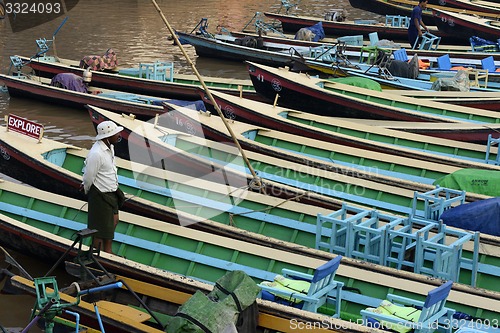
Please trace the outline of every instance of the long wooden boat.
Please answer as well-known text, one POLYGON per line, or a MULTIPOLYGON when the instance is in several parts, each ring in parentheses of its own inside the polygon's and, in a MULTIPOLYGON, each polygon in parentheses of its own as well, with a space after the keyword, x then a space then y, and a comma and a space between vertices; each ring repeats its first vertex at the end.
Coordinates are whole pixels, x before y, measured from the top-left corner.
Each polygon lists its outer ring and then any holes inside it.
POLYGON ((445 32, 455 31, 455 33, 470 36, 478 36, 485 39, 496 41, 500 35, 500 24, 498 19, 477 17, 472 15, 468 15, 460 13, 456 13, 449 10, 433 9, 433 14, 436 18, 436 23, 439 29, 445 32))
MULTIPOLYGON (((261 179, 269 182, 273 181, 295 187, 301 190, 320 194, 334 199, 347 201, 359 205, 374 207, 381 210, 395 212, 401 214, 410 214, 414 191, 425 192, 435 189, 428 181, 419 183, 382 175, 381 173, 365 170, 363 175, 358 175, 353 168, 338 166, 336 171, 320 172, 311 167, 247 150, 245 153, 252 167, 261 179), (355 188, 363 188, 363 191, 356 191, 355 188)), ((111 120, 124 127, 124 141, 119 144, 127 146, 132 150, 150 150, 150 155, 165 156, 172 155, 172 150, 177 149, 194 154, 208 160, 216 166, 223 166, 227 172, 232 169, 244 171, 246 167, 235 149, 227 144, 215 142, 194 136, 179 135, 169 128, 143 122, 128 116, 121 116, 105 110, 91 107, 91 117, 95 126, 103 120, 111 120), (148 148, 144 147, 144 142, 148 142, 148 148)), ((473 201, 481 198, 472 194, 466 201, 473 201)), ((276 186, 273 191, 280 190, 276 186)), ((245 171, 250 176, 250 170, 245 171)), ((117 146, 117 151, 121 148, 117 146)))
POLYGON ((469 92, 447 91, 423 91, 401 90, 388 90, 389 93, 399 95, 416 98, 428 99, 440 102, 464 106, 473 108, 477 108, 494 111, 500 111, 500 95, 496 92, 469 92))
MULTIPOLYGON (((378 82, 384 90, 408 90, 435 91, 433 88, 433 82, 441 77, 451 79, 458 73, 455 71, 441 70, 435 67, 421 70, 415 78, 410 78, 394 72, 394 76, 388 67, 382 68, 377 65, 352 61, 347 66, 343 64, 330 64, 318 61, 305 59, 304 63, 308 68, 333 76, 340 76, 339 72, 344 76, 349 76, 358 77, 371 80, 378 82)), ((500 91, 500 75, 497 73, 488 74, 486 79, 485 73, 475 72, 471 69, 468 73, 469 82, 468 86, 463 88, 473 92, 496 92, 500 91)))
POLYGON ((487 13, 498 14, 500 13, 500 5, 498 2, 494 2, 483 0, 440 0, 442 1, 434 0, 430 0, 431 5, 438 4, 444 7, 449 8, 458 8, 467 10, 472 11, 487 13))
MULTIPOLYGON (((302 196, 297 189, 288 191, 296 194, 295 199, 282 199, 278 197, 281 193, 272 193, 273 197, 249 191, 242 188, 207 181, 200 178, 195 179, 178 174, 167 173, 163 170, 142 165, 132 169, 125 167, 131 163, 117 159, 120 186, 129 197, 124 208, 164 221, 208 232, 214 235, 223 235, 253 243, 257 242, 242 236, 249 232, 258 232, 263 237, 270 237, 310 248, 315 248, 317 213, 326 214, 340 207, 341 201, 326 197, 323 202, 331 202, 330 207, 313 206, 307 196, 315 197, 305 190, 302 196), (236 226, 242 229, 240 235, 227 226, 236 226)), ((4 156, 10 159, 0 165, 1 171, 10 176, 33 186, 74 197, 81 196, 80 192, 76 189, 81 182, 80 170, 83 166, 85 152, 74 152, 75 148, 49 140, 44 140, 40 143, 28 140, 14 132, 9 132, 2 141, 4 156), (25 155, 35 155, 30 157, 32 161, 18 161, 22 149, 25 155), (34 169, 42 173, 44 177, 30 177, 34 169), (18 152, 12 151, 15 140, 21 142, 18 152), (31 165, 20 165, 27 162, 31 165)), ((349 186, 348 176, 336 175, 327 176, 325 172, 317 172, 315 180, 328 182, 325 187, 335 186, 332 191, 340 190, 338 186, 351 187, 346 199, 351 199, 358 194, 356 189, 365 190, 371 206, 377 201, 392 202, 392 207, 387 204, 382 208, 393 209, 399 203, 410 206, 410 197, 418 185, 413 185, 411 191, 366 180, 359 180, 349 186)), ((303 179, 302 169, 306 175, 308 171, 304 167, 293 172, 299 173, 298 180, 303 179)), ((267 169, 276 168, 271 160, 266 159, 267 169)), ((468 194, 468 198, 482 199, 486 197, 468 194)), ((417 210, 423 209, 424 202, 418 202, 417 210)), ((277 175, 286 171, 277 171, 277 175)))
MULTIPOLYGON (((371 24, 364 21, 359 22, 353 21, 340 21, 326 20, 325 18, 293 15, 282 14, 267 12, 263 12, 267 18, 280 21, 283 31, 288 32, 297 32, 299 29, 312 26, 317 23, 321 22, 326 35, 335 36, 367 35, 376 31, 380 38, 395 40, 400 40, 407 41, 407 28, 403 26, 394 26, 383 23, 377 23, 371 24)), ((455 41, 452 35, 443 33, 435 27, 429 26, 430 32, 436 35, 441 36, 443 40, 450 41, 455 41)))
MULTIPOLYGON (((97 258, 112 272, 153 283, 161 287, 175 285, 177 290, 192 291, 197 288, 204 289, 199 280, 212 284, 228 271, 242 270, 257 282, 271 278, 285 267, 309 273, 335 255, 305 248, 284 242, 274 249, 264 245, 252 244, 233 239, 187 229, 138 216, 122 213, 112 246, 118 255, 103 253, 97 258), (172 273, 184 275, 179 277, 172 273)), ((0 228, 5 231, 1 233, 2 242, 10 244, 18 250, 48 257, 64 252, 72 240, 72 235, 86 226, 85 203, 21 185, 5 182, 0 185, 2 190, 0 194, 2 211, 0 228)), ((335 278, 358 291, 343 290, 341 319, 356 321, 359 317, 359 310, 380 302, 387 292, 403 293, 407 296, 421 298, 434 286, 441 284, 440 280, 366 263, 358 266, 355 260, 343 259, 335 278)), ((455 283, 448 299, 448 306, 476 317, 491 320, 498 317, 500 297, 498 292, 455 283)), ((303 311, 288 310, 301 318, 303 311)), ((269 311, 275 311, 282 307, 275 305, 269 311)), ((264 312, 268 303, 262 301, 264 312)))
MULTIPOLYGON (((394 15, 401 15, 410 16, 413 8, 418 5, 418 1, 412 0, 348 0, 353 7, 363 9, 383 15, 389 14, 394 15)), ((435 4, 431 2, 427 6, 426 10, 423 11, 423 15, 424 23, 437 25, 436 19, 432 13, 432 9, 446 10, 453 12, 465 13, 479 17, 485 17, 495 19, 500 18, 500 13, 490 13, 482 11, 475 11, 467 10, 445 6, 439 4, 435 4)), ((469 35, 461 37, 465 40, 464 41, 470 37, 469 35)))
POLYGON ((274 101, 279 94, 279 103, 283 106, 327 116, 341 116, 353 118, 390 119, 418 122, 459 122, 468 121, 490 123, 499 123, 500 119, 496 112, 434 102, 402 97, 395 100, 394 95, 357 87, 343 85, 326 80, 312 77, 303 74, 293 73, 286 69, 279 69, 248 62, 248 68, 251 79, 257 92, 274 101))
MULTIPOLYGON (((432 160, 427 157, 419 156, 415 150, 446 155, 450 157, 472 159, 478 162, 485 162, 485 145, 465 143, 460 141, 470 141, 486 142, 490 134, 495 138, 500 131, 500 125, 491 125, 487 127, 467 123, 439 124, 441 128, 447 127, 449 132, 456 131, 454 135, 461 140, 451 140, 432 138, 425 136, 397 131, 383 130, 357 123, 357 120, 342 119, 316 115, 278 106, 253 101, 213 91, 212 95, 228 119, 246 122, 281 131, 329 142, 367 149, 373 151, 386 152, 402 156, 409 156, 425 160, 432 160), (398 151, 397 147, 415 149, 412 151, 398 151), (360 139, 354 142, 352 137, 360 139), (381 143, 378 147, 374 142, 381 143)), ((210 103, 204 92, 200 92, 200 96, 206 103, 210 103)), ((493 149, 491 158, 495 159, 497 150, 493 149)), ((429 126, 428 131, 437 130, 429 126)), ((421 123, 425 125, 431 125, 435 123, 421 123)), ((408 124, 407 129, 412 127, 408 124)))
POLYGON ((184 43, 191 44, 195 49, 198 56, 209 57, 235 61, 242 61, 249 60, 274 66, 290 66, 296 61, 302 58, 298 55, 293 46, 284 44, 273 44, 267 43, 257 48, 257 38, 254 44, 244 45, 235 43, 236 37, 232 37, 227 35, 199 35, 180 32, 177 32, 178 38, 184 43))
MULTIPOLYGON (((175 73, 172 82, 140 78, 138 76, 132 75, 130 70, 126 69, 116 71, 92 71, 92 79, 91 84, 95 87, 147 95, 169 98, 188 100, 195 100, 198 98, 197 89, 200 85, 199 81, 194 75, 190 75, 175 73)), ((30 58, 22 56, 17 56, 25 65, 33 69, 38 76, 50 78, 60 73, 72 73, 83 77, 84 69, 79 67, 79 62, 58 57, 49 56, 30 58)), ((254 89, 250 80, 204 77, 205 84, 212 89, 225 92, 225 93, 239 95, 241 90, 242 95, 251 99, 260 99, 254 89)))
MULTIPOLYGON (((120 92, 122 91, 105 90, 90 86, 88 89, 89 93, 74 91, 50 85, 50 80, 39 77, 32 77, 0 74, 0 79, 8 89, 10 95, 14 97, 32 98, 46 102, 70 106, 76 108, 84 109, 84 105, 89 104, 96 105, 117 112, 133 112, 143 119, 149 119, 160 113, 164 112, 160 102, 168 100, 163 98, 120 92)), ((196 104, 196 101, 191 102, 196 104)))
MULTIPOLYGON (((445 157, 441 163, 437 163, 440 158, 437 154, 433 162, 418 160, 399 156, 331 143, 266 128, 259 125, 254 125, 233 121, 231 125, 231 129, 243 148, 253 151, 262 152, 268 155, 307 165, 311 165, 328 170, 334 169, 334 164, 342 164, 365 170, 375 168, 379 173, 409 179, 418 174, 422 177, 416 181, 432 183, 434 178, 452 172, 450 168, 474 168, 492 170, 500 170, 499 166, 449 157, 445 157), (283 150, 288 155, 282 155, 283 150)), ((186 108, 176 108, 175 111, 170 111, 164 122, 165 126, 216 141, 230 141, 230 136, 226 128, 220 119, 206 114, 195 113, 186 108), (192 127, 193 122, 200 125, 192 127)))
MULTIPOLYGON (((284 251, 293 249, 291 244, 282 243, 280 250, 201 232, 122 212, 113 245, 117 255, 101 253, 96 258, 109 272, 119 274, 116 279, 123 282, 135 292, 155 314, 163 313, 159 320, 165 320, 165 315, 175 315, 176 309, 197 291, 207 293, 213 289, 214 283, 228 271, 243 270, 257 282, 271 278, 285 267, 310 272, 314 270, 314 265, 324 263, 335 256, 329 254, 298 247, 295 254, 284 251), (267 269, 258 266, 266 262, 267 269), (235 254, 231 260, 225 255, 235 254)), ((24 185, 8 182, 1 182, 1 212, 0 216, 2 233, 0 241, 15 250, 54 262, 68 249, 74 241, 72 235, 86 227, 87 214, 84 202, 42 191, 24 185)), ((160 324, 143 321, 148 318, 143 307, 122 288, 114 299, 125 301, 130 308, 97 302, 98 309, 104 320, 104 327, 112 326, 119 332, 161 332, 165 321, 160 324)), ((258 299, 259 328, 292 332, 292 328, 283 326, 292 318, 302 321, 321 319, 344 325, 348 323, 318 314, 258 299)), ((347 296, 345 300, 346 317, 360 315, 354 312, 361 306, 355 303, 351 306, 347 296)), ((94 305, 83 302, 81 311, 89 318, 95 318, 94 305)), ((16 277, 13 282, 20 286, 32 287, 27 280, 16 277)), ((440 281, 426 282, 416 275, 417 285, 424 286, 427 282, 431 286, 440 281)), ((457 284, 457 295, 463 294, 462 288, 472 289, 465 285, 457 284)), ((339 276, 348 276, 352 270, 343 268, 339 276)), ((82 250, 88 250, 89 239, 84 239, 82 250)), ((350 327, 355 330, 366 331, 363 327, 355 324, 350 327)), ((72 259, 78 254, 74 248, 69 254, 72 259)), ((353 268, 361 273, 364 268, 353 268)), ((496 292, 484 290, 494 296, 496 292)), ((375 293, 371 301, 377 302, 375 293)), ((63 295, 62 300, 72 299, 63 295)), ((233 228, 235 233, 241 233, 233 228)), ((87 322, 94 325, 98 323, 87 322)))
MULTIPOLYGON (((452 63, 463 63, 464 65, 472 65, 481 66, 481 60, 496 53, 488 52, 483 52, 477 51, 471 52, 470 46, 453 45, 440 43, 436 50, 425 50, 413 49, 409 44, 397 41, 399 42, 392 48, 388 45, 383 48, 388 49, 396 50, 401 48, 405 48, 409 58, 416 54, 420 57, 419 58, 428 60, 435 64, 437 57, 448 54, 452 63)), ((315 47, 333 45, 338 43, 338 39, 326 37, 319 42, 306 41, 302 40, 295 40, 294 35, 290 34, 277 35, 271 32, 261 36, 265 42, 276 43, 291 44, 308 47, 315 47)), ((366 40, 362 45, 356 45, 344 44, 342 52, 348 59, 358 61, 362 46, 363 48, 367 42, 366 40)), ((254 33, 231 31, 230 34, 239 38, 244 38, 246 35, 257 39, 258 35, 254 33)), ((494 64, 500 65, 498 59, 494 64)))

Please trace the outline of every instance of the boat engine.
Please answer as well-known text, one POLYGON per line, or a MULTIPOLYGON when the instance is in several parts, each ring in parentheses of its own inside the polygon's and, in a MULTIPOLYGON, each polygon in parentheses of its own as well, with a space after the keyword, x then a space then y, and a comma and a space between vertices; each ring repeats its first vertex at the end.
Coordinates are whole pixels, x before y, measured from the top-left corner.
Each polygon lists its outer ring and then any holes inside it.
POLYGON ((85 84, 89 84, 90 83, 92 78, 92 74, 90 70, 86 69, 83 73, 83 81, 85 84))
POLYGON ((332 9, 325 14, 325 20, 329 21, 344 22, 347 16, 347 13, 345 9, 332 9))

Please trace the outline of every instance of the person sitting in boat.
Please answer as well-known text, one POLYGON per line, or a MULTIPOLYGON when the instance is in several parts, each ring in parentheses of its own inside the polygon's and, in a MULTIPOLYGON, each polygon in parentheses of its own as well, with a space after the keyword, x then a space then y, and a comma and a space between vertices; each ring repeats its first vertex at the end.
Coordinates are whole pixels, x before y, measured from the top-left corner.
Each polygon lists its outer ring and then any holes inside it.
POLYGON ((419 4, 413 8, 411 15, 410 23, 408 29, 408 36, 409 42, 411 47, 418 48, 419 40, 422 36, 422 27, 425 31, 429 30, 423 22, 422 17, 422 12, 427 6, 428 0, 419 0, 419 4))

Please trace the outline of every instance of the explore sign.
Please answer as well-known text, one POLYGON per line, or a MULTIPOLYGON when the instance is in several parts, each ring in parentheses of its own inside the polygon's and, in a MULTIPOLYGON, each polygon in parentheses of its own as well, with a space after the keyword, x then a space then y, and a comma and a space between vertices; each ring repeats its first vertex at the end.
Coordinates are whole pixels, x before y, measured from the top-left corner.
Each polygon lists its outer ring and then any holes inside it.
POLYGON ((7 124, 7 130, 11 130, 37 139, 41 141, 43 134, 44 130, 43 126, 39 124, 21 117, 14 115, 10 114, 5 117, 7 124))

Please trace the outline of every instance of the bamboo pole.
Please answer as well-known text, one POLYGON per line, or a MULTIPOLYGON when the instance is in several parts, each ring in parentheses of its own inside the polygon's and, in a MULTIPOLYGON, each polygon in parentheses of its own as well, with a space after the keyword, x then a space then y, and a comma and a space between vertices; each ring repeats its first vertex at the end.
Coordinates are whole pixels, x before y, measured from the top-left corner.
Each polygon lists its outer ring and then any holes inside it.
POLYGON ((203 79, 199 73, 196 67, 187 54, 180 42, 175 32, 164 15, 161 9, 157 4, 156 0, 152 0, 153 5, 155 6, 159 14, 173 38, 176 45, 178 45, 183 55, 186 59, 199 81, 210 100, 223 122, 230 134, 235 144, 239 150, 252 175, 254 179, 255 184, 259 187, 261 187, 261 182, 250 163, 244 151, 235 136, 233 131, 219 107, 209 89, 206 85, 203 79))

